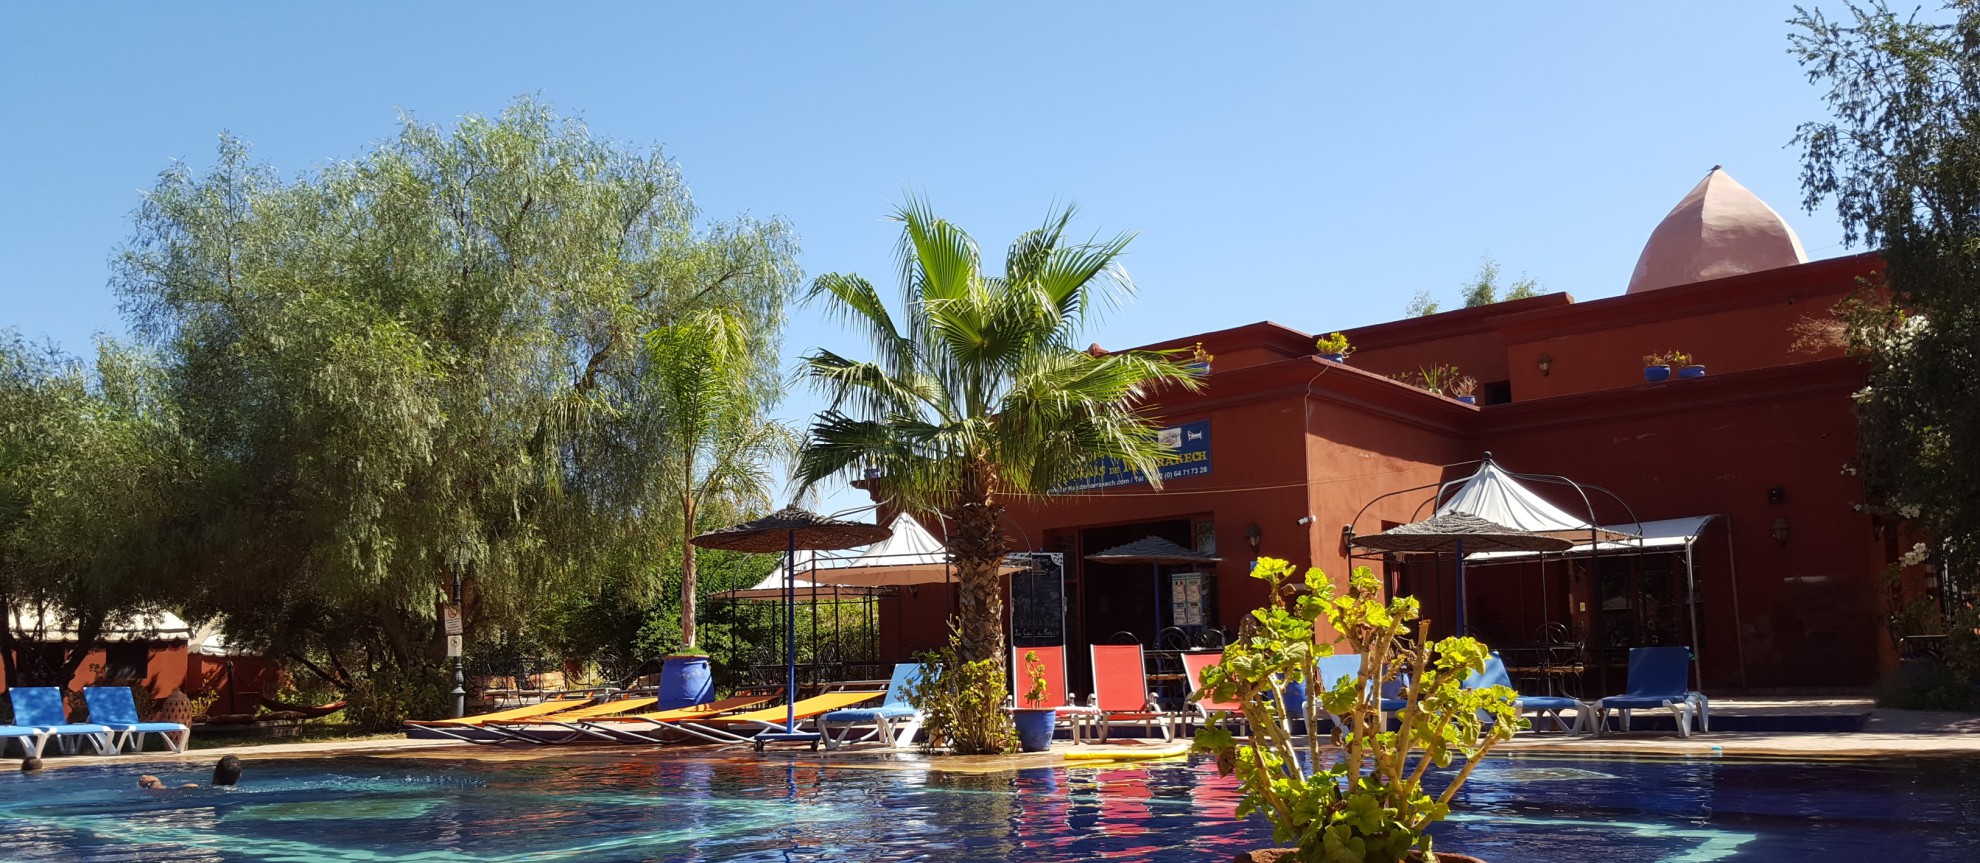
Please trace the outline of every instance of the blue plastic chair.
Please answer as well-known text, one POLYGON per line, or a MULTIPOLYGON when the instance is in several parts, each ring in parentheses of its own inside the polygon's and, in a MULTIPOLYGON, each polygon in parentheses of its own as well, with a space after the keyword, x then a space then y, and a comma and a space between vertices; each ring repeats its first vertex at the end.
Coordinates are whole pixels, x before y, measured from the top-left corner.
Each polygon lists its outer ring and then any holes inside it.
MULTIPOLYGON (((1360 654, 1338 653, 1330 656, 1319 658, 1316 663, 1316 673, 1319 680, 1310 682, 1308 686, 1318 686, 1322 691, 1329 690, 1343 677, 1354 677, 1360 673, 1361 659, 1360 654)), ((1327 717, 1336 727, 1345 725, 1341 718, 1329 712, 1327 717)), ((1309 722, 1318 717, 1306 717, 1309 722)))
POLYGON ((851 708, 832 711, 819 716, 817 724, 827 748, 832 749, 854 742, 877 738, 884 747, 891 748, 909 742, 918 731, 923 718, 921 712, 906 701, 905 691, 922 677, 924 670, 920 663, 900 663, 895 666, 883 704, 872 708, 851 708), (852 737, 852 727, 872 725, 871 731, 857 737, 852 737), (842 728, 841 737, 835 738, 832 733, 834 725, 842 728))
POLYGON ((95 723, 68 723, 61 692, 57 687, 13 687, 7 691, 14 710, 14 720, 19 726, 34 729, 46 738, 52 737, 56 742, 59 750, 65 754, 72 754, 77 751, 79 742, 89 742, 99 754, 111 754, 111 731, 107 726, 95 723))
POLYGON ((1666 709, 1674 715, 1680 736, 1689 737, 1693 716, 1697 717, 1700 731, 1709 731, 1709 701, 1703 694, 1688 688, 1691 656, 1689 647, 1640 647, 1629 650, 1627 691, 1623 695, 1609 696, 1594 702, 1598 733, 1606 733, 1608 713, 1613 710, 1621 716, 1621 732, 1630 731, 1630 712, 1635 709, 1666 709))
MULTIPOLYGON (((1558 729, 1565 731, 1589 732, 1592 709, 1572 698, 1555 696, 1519 696, 1515 688, 1515 708, 1521 712, 1532 711, 1535 715, 1551 718, 1558 729), (1576 710, 1576 721, 1571 725, 1562 719, 1561 710, 1576 710)), ((1468 689, 1478 689, 1496 685, 1514 689, 1503 659, 1495 652, 1488 656, 1484 669, 1468 677, 1461 686, 1468 689)))
POLYGON ((191 732, 187 726, 169 722, 145 722, 140 720, 132 691, 126 687, 86 687, 84 693, 92 721, 108 727, 110 731, 112 748, 121 753, 126 746, 134 742, 133 751, 143 751, 145 734, 157 734, 172 752, 183 752, 191 732))

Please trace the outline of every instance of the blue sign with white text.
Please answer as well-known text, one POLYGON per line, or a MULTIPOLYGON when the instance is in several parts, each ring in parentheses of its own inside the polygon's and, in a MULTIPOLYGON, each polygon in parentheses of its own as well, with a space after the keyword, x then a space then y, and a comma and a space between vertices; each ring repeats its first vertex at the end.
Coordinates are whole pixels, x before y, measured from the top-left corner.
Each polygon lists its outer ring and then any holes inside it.
MULTIPOLYGON (((1160 479, 1165 480, 1207 475, 1211 472, 1210 449, 1210 420, 1201 420, 1162 429, 1158 434, 1158 441, 1166 453, 1158 469, 1160 479)), ((1088 463, 1071 482, 1053 489, 1053 493, 1073 493, 1148 482, 1145 474, 1137 470, 1130 470, 1120 459, 1104 458, 1088 463)))

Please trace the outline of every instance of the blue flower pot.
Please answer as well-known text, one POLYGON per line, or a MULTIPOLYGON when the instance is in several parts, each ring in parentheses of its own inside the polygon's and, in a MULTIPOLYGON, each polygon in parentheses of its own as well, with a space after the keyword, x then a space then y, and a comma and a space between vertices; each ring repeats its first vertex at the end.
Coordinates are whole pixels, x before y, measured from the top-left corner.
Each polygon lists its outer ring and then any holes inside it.
POLYGON ((1041 752, 1050 750, 1055 731, 1056 723, 1056 711, 1052 709, 1015 709, 1013 713, 1021 751, 1026 752, 1041 752))
POLYGON ((1342 354, 1323 353, 1318 355, 1325 360, 1337 363, 1345 363, 1346 359, 1346 355, 1342 354))
POLYGON ((1284 688, 1285 700, 1282 706, 1286 716, 1293 720, 1304 722, 1307 703, 1307 691, 1305 683, 1287 683, 1284 688))
POLYGON ((677 709, 712 702, 714 697, 708 657, 701 655, 671 655, 665 656, 658 690, 656 707, 661 710, 677 709))
POLYGON ((1695 364, 1682 367, 1677 370, 1677 377, 1682 378, 1695 378, 1705 376, 1707 368, 1703 365, 1695 364))
POLYGON ((1651 383, 1668 381, 1671 375, 1671 368, 1667 365, 1657 365, 1644 367, 1644 377, 1646 381, 1651 383))
POLYGON ((1456 398, 1461 402, 1467 404, 1476 404, 1476 397, 1471 395, 1461 395, 1456 398))

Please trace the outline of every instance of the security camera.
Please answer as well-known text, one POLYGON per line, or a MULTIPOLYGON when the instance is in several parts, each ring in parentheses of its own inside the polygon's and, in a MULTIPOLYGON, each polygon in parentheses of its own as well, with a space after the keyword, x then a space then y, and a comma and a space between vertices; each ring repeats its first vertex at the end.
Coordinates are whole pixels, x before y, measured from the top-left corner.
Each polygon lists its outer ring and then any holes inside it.
POLYGON ((1316 519, 1311 515, 1307 515, 1297 519, 1297 524, 1304 526, 1311 524, 1316 519))

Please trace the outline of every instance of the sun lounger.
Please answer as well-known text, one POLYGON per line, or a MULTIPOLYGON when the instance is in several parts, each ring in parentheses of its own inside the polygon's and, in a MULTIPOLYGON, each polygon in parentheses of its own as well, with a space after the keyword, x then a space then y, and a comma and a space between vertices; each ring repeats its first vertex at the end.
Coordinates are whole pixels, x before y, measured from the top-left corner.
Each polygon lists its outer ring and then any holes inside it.
POLYGON ((127 687, 85 687, 84 694, 92 722, 109 728, 112 751, 122 752, 129 745, 132 751, 143 752, 146 735, 156 734, 172 752, 183 752, 189 740, 190 730, 186 725, 170 722, 145 722, 140 720, 132 691, 127 687))
MULTIPOLYGON (((1317 685, 1321 691, 1329 691, 1344 677, 1354 677, 1360 673, 1361 659, 1360 654, 1338 653, 1328 656, 1319 658, 1316 663, 1316 673, 1319 679, 1308 683, 1309 689, 1317 685)), ((1328 712, 1325 717, 1336 726, 1345 726, 1341 718, 1328 712)), ((1286 712, 1290 715, 1296 712, 1303 713, 1305 705, 1299 705, 1286 712)), ((1318 692, 1313 692, 1316 701, 1325 700, 1318 692)), ((1310 723, 1318 717, 1303 717, 1310 723)))
POLYGON ((758 733, 788 733, 794 730, 785 727, 787 717, 794 713, 794 721, 813 719, 828 712, 853 706, 885 695, 885 691, 831 692, 800 700, 793 705, 772 707, 749 712, 704 719, 682 720, 670 723, 669 727, 710 742, 721 743, 753 743, 760 749, 764 741, 755 739, 758 733))
POLYGON ((1026 708, 1050 707, 1056 712, 1058 720, 1066 724, 1075 743, 1081 741, 1085 735, 1085 727, 1099 715, 1098 708, 1076 704, 1068 689, 1064 646, 1014 648, 1012 674, 1014 705, 1026 708), (1025 657, 1036 652, 1046 683, 1046 696, 1041 702, 1032 703, 1023 696, 1031 688, 1031 680, 1025 657))
POLYGON ((1218 714, 1222 714, 1222 722, 1229 723, 1235 731, 1244 727, 1246 720, 1240 703, 1233 701, 1217 701, 1203 694, 1203 671, 1209 667, 1221 663, 1223 652, 1183 653, 1182 658, 1186 678, 1191 692, 1190 700, 1196 707, 1205 724, 1210 725, 1218 722, 1218 714))
POLYGON ((14 712, 14 722, 19 726, 33 729, 56 742, 59 750, 66 754, 75 753, 80 742, 87 742, 100 754, 112 754, 110 727, 97 723, 68 723, 61 690, 55 687, 12 687, 8 691, 14 712))
POLYGON ((816 723, 827 749, 836 749, 846 744, 876 738, 886 748, 894 748, 899 744, 910 742, 923 721, 922 713, 908 702, 906 696, 907 689, 920 680, 924 670, 920 663, 899 663, 894 668, 883 703, 875 707, 842 708, 818 715, 816 723), (856 738, 852 737, 853 728, 872 725, 872 730, 856 738), (836 727, 841 729, 841 736, 835 739, 831 731, 836 727))
POLYGON ((1155 696, 1148 688, 1142 648, 1139 644, 1120 645, 1090 645, 1094 685, 1092 705, 1098 710, 1095 720, 1098 730, 1097 741, 1105 742, 1113 724, 1141 724, 1145 730, 1158 725, 1164 740, 1174 740, 1174 716, 1162 710, 1155 696))
POLYGON ((604 740, 622 743, 664 743, 668 741, 658 733, 681 721, 714 718, 724 714, 757 708, 773 700, 775 696, 763 695, 731 697, 700 705, 646 713, 608 716, 591 719, 576 725, 576 730, 604 740))
POLYGON ((6 741, 12 740, 18 741, 24 754, 23 758, 39 758, 48 740, 53 736, 52 732, 44 731, 40 729, 10 725, 0 725, 0 755, 4 755, 6 741))
MULTIPOLYGON (((1592 731, 1592 707, 1572 698, 1552 696, 1532 696, 1518 695, 1516 691, 1515 707, 1522 712, 1532 711, 1537 717, 1550 717, 1558 730, 1574 733, 1587 733, 1592 731), (1575 719, 1572 725, 1562 719, 1561 710, 1575 710, 1575 719)), ((1475 689, 1498 685, 1512 689, 1513 685, 1504 662, 1496 652, 1487 657, 1485 669, 1468 677, 1462 685, 1466 688, 1475 689)))
POLYGON ((466 742, 479 743, 499 742, 507 736, 481 726, 487 723, 544 716, 578 708, 592 703, 590 699, 557 699, 474 716, 436 720, 409 720, 404 723, 408 727, 466 742))
POLYGON ((1699 731, 1709 731, 1709 702, 1703 694, 1688 688, 1691 655, 1688 647, 1640 647, 1630 649, 1629 656, 1627 691, 1621 695, 1605 697, 1593 703, 1597 734, 1606 733, 1609 713, 1613 711, 1620 715, 1622 732, 1630 731, 1630 712, 1636 709, 1668 709, 1676 720, 1680 736, 1689 737, 1693 716, 1697 718, 1699 731))
POLYGON ((635 697, 607 701, 578 707, 544 716, 533 718, 483 720, 479 727, 498 735, 497 739, 484 742, 499 743, 510 740, 541 745, 568 743, 592 734, 577 724, 588 720, 647 709, 658 703, 657 697, 635 697))

